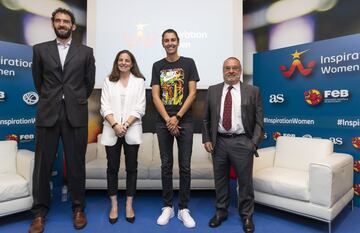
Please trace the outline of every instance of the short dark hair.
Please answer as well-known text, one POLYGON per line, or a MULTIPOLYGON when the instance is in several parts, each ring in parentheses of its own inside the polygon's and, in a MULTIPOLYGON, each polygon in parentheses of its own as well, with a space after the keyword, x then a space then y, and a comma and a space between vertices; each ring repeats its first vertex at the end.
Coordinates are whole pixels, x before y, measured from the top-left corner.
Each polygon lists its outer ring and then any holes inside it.
POLYGON ((119 52, 118 52, 113 63, 113 67, 110 75, 109 76, 109 80, 113 82, 117 82, 120 78, 120 72, 118 66, 118 60, 121 54, 125 53, 129 55, 131 61, 133 66, 132 67, 130 70, 130 71, 134 76, 138 78, 143 78, 145 81, 145 79, 142 73, 141 73, 134 55, 129 51, 127 50, 123 50, 119 52))
POLYGON ((75 24, 75 19, 74 15, 70 10, 59 7, 60 8, 55 9, 52 13, 52 15, 51 19, 54 24, 55 16, 56 14, 61 13, 65 14, 69 16, 70 16, 71 20, 71 23, 74 24, 75 24))
POLYGON ((165 30, 162 34, 162 40, 163 40, 166 33, 171 33, 175 34, 176 37, 179 42, 179 38, 177 32, 173 29, 169 29, 165 30))

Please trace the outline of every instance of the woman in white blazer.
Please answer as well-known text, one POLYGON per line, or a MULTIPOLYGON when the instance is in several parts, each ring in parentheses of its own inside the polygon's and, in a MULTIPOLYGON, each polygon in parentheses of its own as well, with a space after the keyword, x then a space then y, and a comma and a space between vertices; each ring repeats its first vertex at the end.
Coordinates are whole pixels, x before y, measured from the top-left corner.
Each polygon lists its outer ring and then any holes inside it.
POLYGON ((107 157, 107 179, 108 191, 111 201, 111 209, 109 215, 109 221, 112 225, 117 221, 118 217, 117 193, 118 187, 118 174, 120 163, 120 159, 121 147, 123 146, 125 155, 126 175, 126 220, 132 223, 136 220, 132 205, 134 196, 136 191, 137 173, 137 160, 139 145, 142 141, 142 124, 141 119, 145 112, 146 99, 145 96, 145 85, 144 78, 139 69, 135 58, 133 54, 127 50, 122 50, 116 55, 111 74, 105 79, 101 95, 101 108, 100 112, 104 119, 103 130, 101 140, 101 144, 105 145, 107 157))

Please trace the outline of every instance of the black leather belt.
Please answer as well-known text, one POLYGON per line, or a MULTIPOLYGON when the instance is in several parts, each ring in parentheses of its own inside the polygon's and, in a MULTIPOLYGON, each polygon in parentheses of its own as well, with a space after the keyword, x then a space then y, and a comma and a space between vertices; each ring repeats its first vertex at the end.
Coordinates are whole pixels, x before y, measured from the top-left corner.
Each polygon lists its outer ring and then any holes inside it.
POLYGON ((228 138, 232 138, 245 135, 246 134, 242 134, 228 133, 218 133, 216 134, 220 137, 228 138))

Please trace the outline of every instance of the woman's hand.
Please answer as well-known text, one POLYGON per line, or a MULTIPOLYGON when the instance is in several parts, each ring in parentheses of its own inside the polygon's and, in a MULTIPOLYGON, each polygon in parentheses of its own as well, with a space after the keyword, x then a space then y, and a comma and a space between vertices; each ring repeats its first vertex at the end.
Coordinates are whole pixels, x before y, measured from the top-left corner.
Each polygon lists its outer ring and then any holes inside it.
POLYGON ((125 127, 125 126, 121 124, 117 124, 114 128, 115 134, 119 137, 124 137, 127 131, 127 127, 125 127))

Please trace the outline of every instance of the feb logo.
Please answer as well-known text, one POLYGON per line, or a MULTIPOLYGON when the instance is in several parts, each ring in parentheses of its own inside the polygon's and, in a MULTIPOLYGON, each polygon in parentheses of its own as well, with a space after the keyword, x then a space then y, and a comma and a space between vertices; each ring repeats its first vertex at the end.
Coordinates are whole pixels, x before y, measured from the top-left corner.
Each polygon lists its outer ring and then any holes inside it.
POLYGON ((352 138, 352 144, 355 148, 360 149, 360 137, 356 137, 352 138))
POLYGON ((281 135, 281 133, 279 132, 273 132, 272 134, 272 138, 276 141, 278 137, 282 136, 281 135))
POLYGON ((360 184, 354 184, 354 191, 355 195, 360 196, 360 184))
POLYGON ((323 98, 323 97, 320 91, 316 89, 311 89, 309 90, 304 92, 304 98, 306 103, 312 106, 314 106, 320 104, 323 98))
POLYGON ((354 160, 354 171, 359 172, 360 174, 360 160, 356 160, 355 162, 354 160))
POLYGON ((10 140, 17 141, 18 143, 19 140, 17 135, 13 134, 8 134, 10 135, 6 135, 5 139, 6 137, 6 140, 10 140))
POLYGON ((294 74, 295 70, 298 70, 301 75, 303 76, 307 76, 311 74, 316 64, 316 61, 313 60, 308 63, 306 67, 305 68, 300 59, 300 56, 310 50, 304 50, 306 51, 298 52, 297 50, 292 54, 291 54, 293 57, 293 61, 289 69, 284 65, 280 65, 280 70, 281 70, 284 77, 289 78, 294 74))

